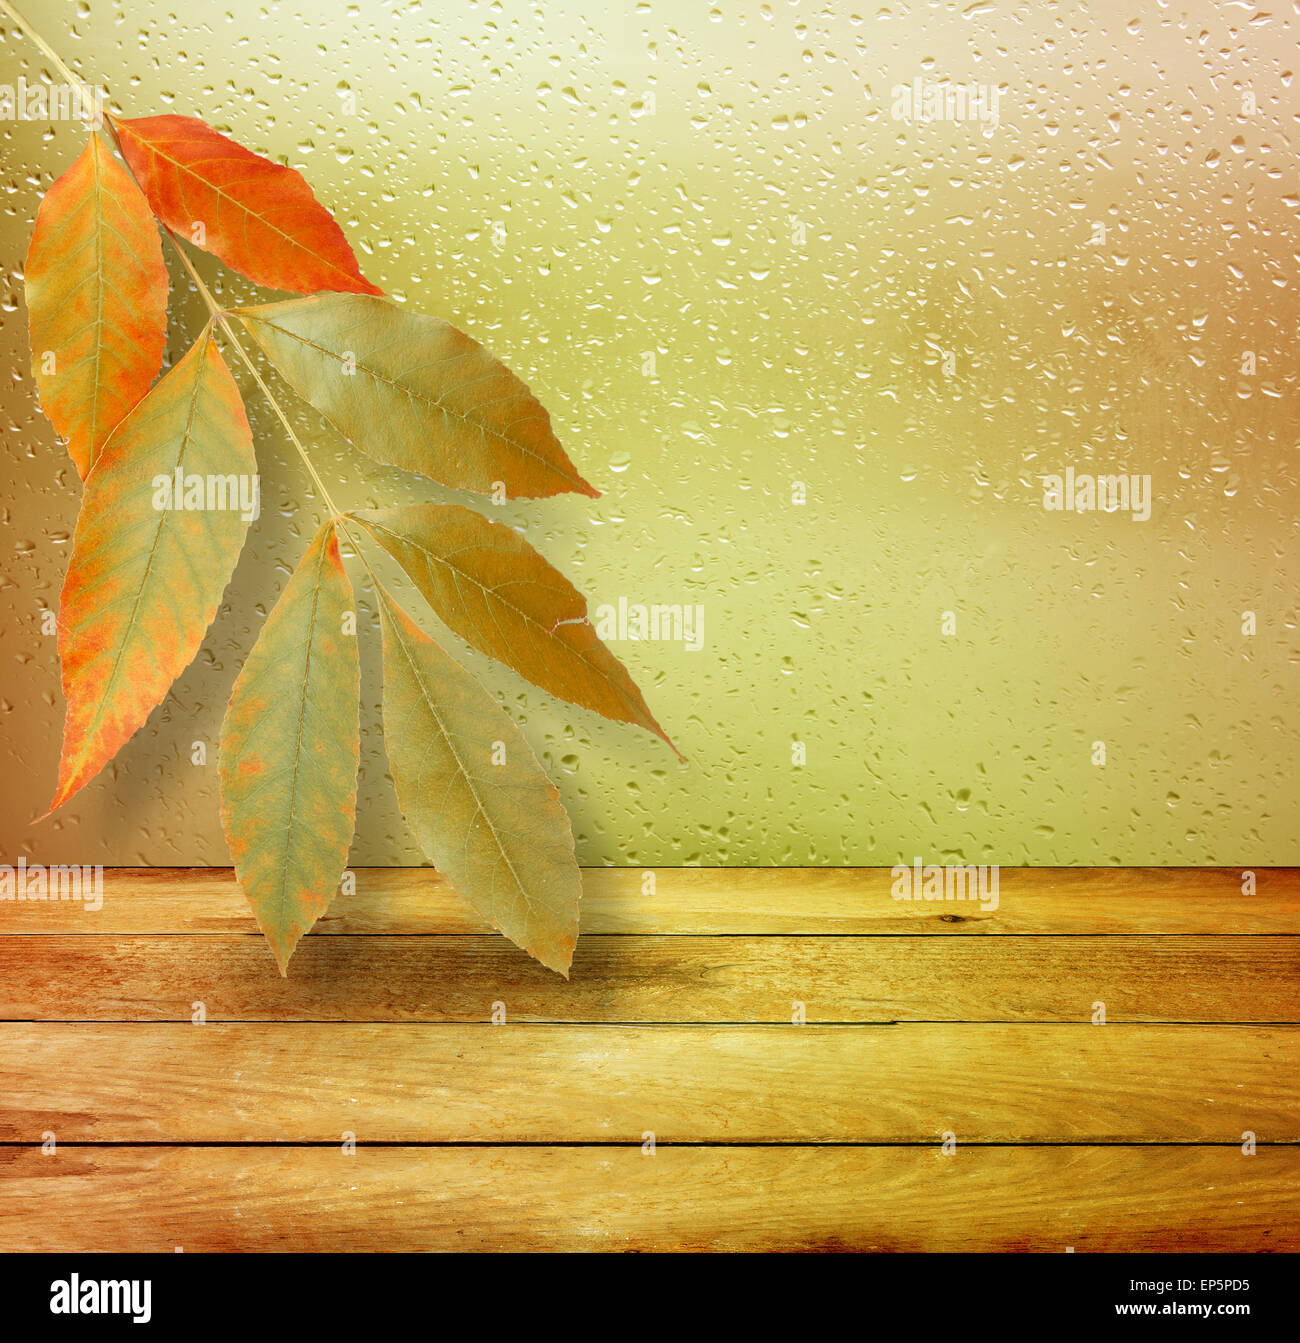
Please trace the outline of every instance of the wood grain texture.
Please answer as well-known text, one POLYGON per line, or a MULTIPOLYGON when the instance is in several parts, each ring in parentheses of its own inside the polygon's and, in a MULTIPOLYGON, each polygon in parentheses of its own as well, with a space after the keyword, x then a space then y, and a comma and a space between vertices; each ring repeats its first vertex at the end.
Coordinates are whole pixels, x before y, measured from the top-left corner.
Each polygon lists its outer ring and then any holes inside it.
POLYGON ((923 1025, 868 1027, 628 1027, 530 1026, 7 1024, 0 1027, 0 1142, 36 1143, 49 1131, 62 1143, 337 1143, 345 1130, 370 1143, 639 1143, 648 1129, 663 1143, 928 1143, 950 1130, 963 1143, 1240 1143, 1247 1130, 1262 1144, 1300 1141, 1295 1079, 1300 1075, 1300 1027, 923 1025))
POLYGON ((189 1021, 196 1001, 204 1003, 208 1020, 485 1021, 502 1001, 511 1020, 592 1022, 787 1023, 800 1002, 810 1022, 968 1021, 1087 1022, 1100 1001, 1109 1021, 1300 1022, 1300 940, 1292 937, 1034 937, 949 940, 925 937, 661 937, 587 935, 580 940, 569 983, 559 980, 498 936, 305 937, 295 957, 292 975, 281 980, 269 949, 256 937, 0 937, 0 1020, 189 1021))
MULTIPOLYGON (((1255 869, 1256 894, 1242 895, 1242 869, 1003 868, 996 911, 965 904, 893 901, 889 868, 731 868, 585 869, 582 905, 582 932, 671 935, 770 934, 798 935, 898 933, 955 936, 1000 934, 1091 935, 1300 933, 1300 869, 1255 869), (643 893, 643 872, 654 872, 654 892, 643 893)), ((84 935, 253 933, 251 914, 230 869, 106 869, 104 907, 93 914, 75 903, 0 902, 0 933, 84 935)), ((355 893, 337 896, 313 934, 420 934, 488 932, 487 926, 439 873, 429 868, 358 868, 355 893)))
POLYGON ((929 1148, 745 1147, 660 1147, 652 1157, 635 1147, 360 1148, 351 1157, 334 1148, 65 1148, 48 1157, 26 1149, 0 1149, 0 1250, 313 1251, 486 1250, 717 1250, 1038 1251, 1042 1252, 1288 1250, 1300 1249, 1300 1150, 1262 1149, 1249 1158, 1235 1148, 1065 1147, 960 1148, 949 1157, 929 1148))
POLYGON ((1032 1250, 1300 1250, 1300 872, 1256 869, 1257 892, 1242 896, 1240 870, 1001 870, 999 908, 893 901, 888 869, 656 869, 652 892, 640 869, 586 871, 582 938, 567 986, 485 927, 432 870, 357 870, 357 892, 336 899, 281 978, 228 871, 108 871, 104 908, 0 901, 0 1145, 0 1250, 1032 1250))

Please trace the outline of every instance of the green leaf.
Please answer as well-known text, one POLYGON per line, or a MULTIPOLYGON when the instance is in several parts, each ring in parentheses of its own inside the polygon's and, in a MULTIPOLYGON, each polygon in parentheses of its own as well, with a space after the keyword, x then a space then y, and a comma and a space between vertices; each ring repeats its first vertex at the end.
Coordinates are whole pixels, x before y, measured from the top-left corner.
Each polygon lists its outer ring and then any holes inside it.
POLYGON ((291 386, 352 442, 380 462, 420 474, 451 487, 490 493, 501 487, 506 497, 541 497, 574 490, 596 498, 599 493, 578 474, 553 433, 548 414, 522 381, 469 337, 440 319, 402 308, 383 298, 341 292, 236 310, 249 331, 291 386))
POLYGON ((353 514, 394 558, 446 625, 476 648, 555 696, 617 721, 635 724, 650 730, 672 746, 624 666, 600 640, 587 618, 587 603, 581 594, 514 530, 463 507, 425 503, 353 514))
POLYGON ((220 756, 223 825, 237 876, 284 975, 296 944, 327 908, 344 871, 354 830, 359 752, 359 668, 352 587, 342 565, 333 525, 327 523, 310 546, 267 620, 237 679, 222 729, 220 756))
POLYGON ((416 626, 382 589, 378 590, 383 638, 385 742, 399 802, 420 847, 452 884, 493 926, 543 964, 567 977, 578 932, 581 875, 575 859, 570 824, 554 787, 515 724, 477 680, 416 626))

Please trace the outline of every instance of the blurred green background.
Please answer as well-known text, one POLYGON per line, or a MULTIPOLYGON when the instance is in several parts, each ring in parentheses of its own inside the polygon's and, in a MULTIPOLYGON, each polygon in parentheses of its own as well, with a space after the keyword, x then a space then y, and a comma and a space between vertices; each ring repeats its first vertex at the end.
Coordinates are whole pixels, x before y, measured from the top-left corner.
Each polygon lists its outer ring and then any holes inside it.
MULTIPOLYGON (((407 304, 451 319, 507 361, 541 396, 572 459, 604 494, 501 508, 592 600, 702 604, 705 644, 616 643, 687 764, 651 737, 553 701, 471 653, 465 658, 514 712, 562 790, 584 863, 888 864, 900 859, 1013 863, 1300 863, 1297 757, 1297 331, 1296 14, 1229 6, 1000 5, 610 4, 118 4, 28 0, 27 18, 126 114, 188 113, 301 170, 341 221, 368 276, 407 304), (1044 512, 1041 475, 1066 470, 1151 475, 1152 517, 1044 512), (998 86, 999 125, 894 120, 891 89, 919 78, 998 86)), ((81 148, 80 126, 0 122, 4 478, 0 709, 6 748, 0 852, 9 861, 223 864, 214 749, 225 700, 246 650, 321 516, 307 479, 254 387, 241 375, 263 470, 263 510, 201 655, 113 766, 56 818, 33 826, 53 790, 62 721, 55 639, 41 633, 41 612, 56 607, 80 493, 75 473, 34 404, 22 290, 23 257, 41 195, 81 148)), ((375 639, 364 639, 362 784, 353 864, 418 862, 385 774, 375 639)), ((375 465, 298 406, 292 412, 336 498, 358 507, 439 496, 436 487, 375 465)), ((173 261, 172 359, 203 322, 197 298, 173 261)), ((38 79, 47 63, 3 23, 0 82, 38 79)), ((205 257, 204 278, 235 301, 256 292, 205 257)))

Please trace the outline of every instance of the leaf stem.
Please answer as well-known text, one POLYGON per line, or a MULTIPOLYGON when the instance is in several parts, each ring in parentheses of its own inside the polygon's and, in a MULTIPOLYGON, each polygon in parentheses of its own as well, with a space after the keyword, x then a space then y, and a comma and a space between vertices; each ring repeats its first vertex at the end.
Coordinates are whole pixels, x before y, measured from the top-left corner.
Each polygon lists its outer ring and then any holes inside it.
POLYGON ((64 63, 57 53, 7 0, 0 0, 0 10, 10 18, 18 28, 51 62, 64 81, 75 87, 82 88, 86 87, 86 81, 78 78, 74 72, 64 63))
POLYGON ((163 225, 164 231, 208 307, 214 322, 239 355, 296 449, 321 494, 333 520, 337 523, 342 514, 335 504, 304 447, 275 396, 265 382, 228 320, 229 313, 217 303, 193 264, 179 239, 171 229, 163 225))
POLYGON ((334 503, 324 483, 275 396, 267 385, 247 352, 230 325, 225 312, 217 312, 216 318, 224 335, 233 346, 261 391, 265 399, 281 423, 286 434, 295 447, 329 510, 332 520, 337 524, 343 516, 342 512, 334 503))
MULTIPOLYGON (((334 519, 336 530, 340 529, 357 557, 361 562, 367 573, 378 603, 385 599, 391 600, 361 547, 347 525, 349 515, 339 514, 334 519)), ((362 523, 363 533, 367 530, 362 523)))
MULTIPOLYGON (((220 307, 203 281, 175 233, 159 219, 159 225, 177 253, 209 310, 214 325, 232 344, 301 457, 336 525, 343 515, 334 503, 320 476, 283 410, 230 325, 227 311, 220 307)), ((18 28, 53 64, 64 81, 75 87, 84 87, 85 81, 79 80, 53 49, 8 0, 0 0, 0 10, 12 20, 18 28)), ((127 171, 135 181, 134 174, 125 158, 112 116, 105 112, 104 119, 115 146, 122 157, 127 171)))

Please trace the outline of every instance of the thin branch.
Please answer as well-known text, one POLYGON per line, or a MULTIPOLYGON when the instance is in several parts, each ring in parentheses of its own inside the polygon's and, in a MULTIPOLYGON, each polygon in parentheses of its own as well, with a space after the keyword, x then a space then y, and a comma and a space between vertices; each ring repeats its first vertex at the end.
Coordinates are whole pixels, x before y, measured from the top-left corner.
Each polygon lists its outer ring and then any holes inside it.
POLYGON ((278 401, 265 382, 228 320, 230 314, 217 303, 193 264, 179 239, 171 229, 164 225, 164 231, 208 307, 214 322, 239 355, 270 406, 280 421, 287 435, 297 450, 329 509, 332 518, 336 521, 343 515, 333 502, 315 467, 278 401))
POLYGON ((85 88, 86 81, 78 78, 74 72, 66 65, 57 53, 7 0, 0 0, 0 10, 10 18, 21 32, 49 59, 65 82, 77 88, 85 88))
MULTIPOLYGON (((228 313, 218 305, 188 256, 176 234, 160 220, 160 226, 180 258, 209 310, 214 325, 234 347, 302 459, 336 525, 343 515, 335 505, 315 467, 276 398, 267 385, 228 321, 228 313)), ((65 81, 74 87, 81 88, 84 84, 8 0, 0 0, 0 10, 12 20, 21 32, 47 56, 65 81)), ((105 124, 129 174, 136 180, 125 155, 112 117, 105 112, 105 124)))

